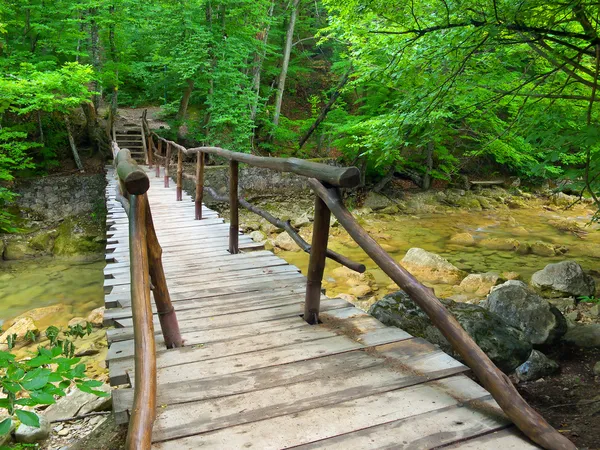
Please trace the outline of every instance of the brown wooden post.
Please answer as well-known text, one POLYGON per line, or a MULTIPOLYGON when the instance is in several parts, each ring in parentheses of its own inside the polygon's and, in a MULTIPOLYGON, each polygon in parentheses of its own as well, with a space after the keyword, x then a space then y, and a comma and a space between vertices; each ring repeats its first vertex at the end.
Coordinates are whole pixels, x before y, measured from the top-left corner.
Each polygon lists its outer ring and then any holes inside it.
POLYGON ((132 313, 134 326, 134 343, 135 383, 134 398, 126 445, 126 449, 150 449, 152 440, 152 431, 156 408, 156 356, 154 336, 153 317, 150 300, 148 259, 146 240, 146 216, 147 204, 140 195, 131 195, 129 199, 130 205, 129 227, 132 313))
POLYGON ((196 177, 195 207, 195 220, 202 220, 202 206, 204 183, 204 168, 205 162, 204 157, 204 153, 200 152, 197 152, 196 177))
POLYGON ((151 133, 147 134, 148 154, 148 159, 149 169, 153 169, 154 146, 153 139, 151 133))
POLYGON ((229 191, 230 213, 229 247, 230 253, 235 254, 239 253, 239 246, 238 242, 239 228, 238 199, 238 177, 239 169, 237 161, 231 160, 229 168, 229 191))
MULTIPOLYGON (((162 249, 157 238, 149 205, 146 206, 146 221, 147 235, 146 239, 148 251, 149 271, 153 287, 153 294, 159 320, 161 325, 161 329, 165 342, 166 348, 182 347, 183 343, 175 310, 172 304, 162 263, 162 249)), ((148 203, 147 194, 143 194, 143 201, 148 203)))
POLYGON ((307 274, 307 280, 304 313, 304 320, 310 324, 319 324, 319 318, 321 287, 325 265, 330 222, 330 210, 320 197, 316 195, 315 200, 315 206, 313 232, 309 263, 307 274))
POLYGON ((169 182, 170 174, 169 169, 171 154, 171 145, 167 141, 166 146, 165 166, 164 171, 164 187, 167 188, 169 187, 169 182))
POLYGON ((182 189, 183 167, 183 153, 181 149, 178 149, 177 175, 176 180, 177 184, 176 195, 176 201, 182 201, 182 189))
MULTIPOLYGON (((159 137, 157 140, 157 153, 160 155, 162 155, 162 142, 159 137)), ((160 178, 160 164, 161 163, 157 162, 156 167, 156 178, 160 178)))

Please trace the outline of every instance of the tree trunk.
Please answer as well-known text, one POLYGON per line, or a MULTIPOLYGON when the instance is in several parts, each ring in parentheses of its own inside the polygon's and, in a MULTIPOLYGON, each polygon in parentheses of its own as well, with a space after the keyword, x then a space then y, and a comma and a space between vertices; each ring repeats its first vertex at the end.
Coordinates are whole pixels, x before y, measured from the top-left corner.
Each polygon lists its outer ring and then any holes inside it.
POLYGON ((76 165, 80 172, 84 172, 84 169, 78 153, 72 133, 69 119, 67 115, 65 115, 64 118, 68 135, 68 137, 71 148, 76 165))
POLYGON ((296 19, 300 0, 293 0, 291 13, 286 35, 286 39, 284 49, 283 59, 281 71, 278 84, 275 105, 275 111, 273 119, 273 125, 278 126, 280 116, 283 96, 288 69, 292 46, 293 37, 296 19))
POLYGON ((429 190, 431 186, 431 172, 433 168, 433 164, 434 142, 430 141, 427 146, 426 155, 426 171, 422 179, 422 189, 429 190))
MULTIPOLYGON (((97 13, 97 8, 90 8, 89 13, 91 17, 90 26, 90 38, 91 60, 95 73, 100 73, 99 37, 98 25, 95 17, 97 13)), ((99 83, 95 79, 92 83, 92 88, 95 93, 92 98, 96 110, 100 107, 99 83)))
POLYGON ((320 124, 325 118, 339 96, 343 87, 347 83, 350 74, 352 70, 352 66, 350 66, 339 82, 325 107, 321 110, 320 114, 304 136, 300 139, 299 144, 299 148, 301 148, 320 124))
POLYGON ((186 79, 187 85, 183 93, 180 103, 178 112, 176 116, 176 120, 182 120, 185 118, 190 98, 194 88, 194 80, 190 78, 186 79))
POLYGON ((258 108, 261 76, 263 62, 266 55, 267 46, 270 29, 270 20, 272 17, 274 9, 275 1, 272 0, 268 12, 267 19, 267 23, 262 34, 262 47, 261 51, 257 52, 254 59, 252 88, 255 95, 255 97, 251 106, 251 120, 254 124, 258 108))
POLYGON ((44 133, 43 129, 41 117, 41 113, 38 109, 37 114, 38 124, 39 128, 40 138, 40 142, 43 146, 45 143, 44 133))

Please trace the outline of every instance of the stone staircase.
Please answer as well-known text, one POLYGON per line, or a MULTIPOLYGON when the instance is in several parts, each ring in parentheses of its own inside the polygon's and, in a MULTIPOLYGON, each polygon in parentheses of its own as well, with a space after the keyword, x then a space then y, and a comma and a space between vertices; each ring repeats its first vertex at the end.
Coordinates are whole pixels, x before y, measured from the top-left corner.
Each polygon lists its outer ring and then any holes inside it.
POLYGON ((132 122, 126 122, 121 124, 116 124, 115 135, 118 146, 122 149, 126 149, 130 150, 132 158, 136 160, 140 164, 146 164, 146 154, 145 141, 143 137, 141 124, 137 124, 132 122))

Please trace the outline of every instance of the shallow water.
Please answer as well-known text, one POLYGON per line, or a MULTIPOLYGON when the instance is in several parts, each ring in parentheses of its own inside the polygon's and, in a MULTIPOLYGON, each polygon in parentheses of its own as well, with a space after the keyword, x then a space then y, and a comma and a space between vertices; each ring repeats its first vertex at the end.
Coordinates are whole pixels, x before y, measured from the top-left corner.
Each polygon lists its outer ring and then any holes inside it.
MULTIPOLYGON (((409 248, 418 247, 439 254, 461 269, 469 273, 498 272, 517 272, 525 282, 529 282, 532 274, 550 263, 569 259, 579 262, 585 270, 600 270, 600 233, 597 225, 588 225, 592 211, 583 207, 568 211, 549 211, 539 206, 525 209, 484 211, 461 211, 445 214, 378 216, 363 217, 359 219, 367 231, 399 262, 409 248), (480 246, 468 247, 454 245, 449 242, 451 235, 468 232, 478 241, 489 238, 513 238, 525 244, 539 241, 567 247, 568 251, 563 255, 547 257, 530 254, 521 255, 514 251, 490 250, 480 246), (557 219, 568 219, 576 222, 585 232, 583 236, 559 230, 547 222, 557 219)), ((396 289, 390 280, 351 239, 344 230, 333 228, 330 237, 329 248, 364 264, 375 279, 378 298, 396 289)), ((329 296, 349 291, 343 280, 337 280, 331 276, 331 271, 340 265, 328 259, 323 284, 329 296)), ((297 267, 305 274, 308 264, 308 254, 284 251, 278 254, 297 267)), ((437 295, 446 297, 455 293, 449 285, 435 285, 437 295)))
POLYGON ((37 323, 41 327, 52 325, 63 326, 74 316, 85 316, 92 310, 103 305, 104 299, 103 281, 104 277, 103 270, 105 263, 102 257, 96 260, 83 262, 79 260, 59 259, 49 257, 20 261, 8 261, 0 262, 0 323, 1 323, 31 309, 57 304, 66 304, 68 313, 62 313, 58 316, 45 319, 46 323, 37 323))

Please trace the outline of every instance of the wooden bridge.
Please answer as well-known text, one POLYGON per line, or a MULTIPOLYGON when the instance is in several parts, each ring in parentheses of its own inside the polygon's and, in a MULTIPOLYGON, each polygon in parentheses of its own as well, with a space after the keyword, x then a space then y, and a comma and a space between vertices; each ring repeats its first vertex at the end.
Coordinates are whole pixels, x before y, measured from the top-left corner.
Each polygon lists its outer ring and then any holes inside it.
POLYGON ((259 158, 210 147, 188 150, 145 129, 149 164, 161 158, 162 167, 139 166, 113 142, 116 168, 107 168, 108 242, 105 274, 106 322, 116 327, 108 331, 110 380, 118 389, 113 390, 113 406, 118 422, 129 422, 128 449, 338 448, 343 449, 399 448, 522 449, 537 448, 511 422, 547 449, 575 448, 533 411, 434 297, 377 246, 345 210, 335 186, 354 184, 355 171, 273 158, 259 158), (488 391, 471 379, 469 369, 434 346, 399 329, 387 326, 343 300, 324 297, 320 285, 326 256, 358 270, 365 268, 326 250, 330 211, 382 268, 418 302, 461 353, 488 391), (313 245, 303 245, 310 254, 308 277, 237 230, 237 175, 238 161, 309 176, 316 195, 313 245), (208 152, 230 160, 231 224, 202 204, 204 156, 208 152), (183 160, 187 154, 197 154, 196 199, 182 193, 183 160), (169 169, 172 149, 178 153, 177 183, 170 188, 169 169))

